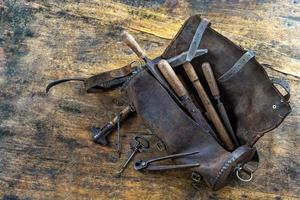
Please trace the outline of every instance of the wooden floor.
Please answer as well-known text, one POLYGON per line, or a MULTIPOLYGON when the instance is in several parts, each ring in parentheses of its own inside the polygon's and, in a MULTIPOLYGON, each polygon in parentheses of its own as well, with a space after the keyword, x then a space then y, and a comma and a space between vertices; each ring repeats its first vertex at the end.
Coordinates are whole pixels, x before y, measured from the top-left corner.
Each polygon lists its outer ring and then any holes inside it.
MULTIPOLYGON (((0 198, 9 199, 171 199, 300 199, 300 48, 300 0, 218 1, 186 0, 170 1, 164 5, 163 0, 144 1, 140 0, 99 0, 79 1, 39 0, 32 2, 8 0, 0 1, 0 5, 6 4, 5 13, 1 10, 0 28, 0 198), (187 17, 198 12, 212 21, 212 27, 241 46, 255 51, 259 62, 273 65, 266 71, 273 76, 282 76, 290 81, 291 89, 291 103, 293 111, 277 129, 267 134, 256 144, 261 154, 261 164, 252 182, 246 184, 235 181, 219 191, 213 192, 203 184, 200 192, 192 188, 188 172, 177 171, 161 173, 138 173, 130 166, 119 179, 113 176, 130 153, 129 142, 134 135, 142 134, 149 138, 150 134, 137 117, 131 118, 122 128, 122 154, 120 160, 113 144, 116 138, 114 133, 110 139, 111 144, 108 148, 94 144, 90 137, 90 128, 107 122, 115 113, 124 107, 124 101, 119 90, 96 94, 87 94, 79 82, 68 83, 58 86, 46 96, 45 87, 50 81, 66 77, 85 77, 119 67, 136 60, 135 56, 120 40, 120 31, 126 29, 136 36, 138 40, 152 57, 160 55, 187 17)), ((157 153, 154 147, 149 153, 157 153)))

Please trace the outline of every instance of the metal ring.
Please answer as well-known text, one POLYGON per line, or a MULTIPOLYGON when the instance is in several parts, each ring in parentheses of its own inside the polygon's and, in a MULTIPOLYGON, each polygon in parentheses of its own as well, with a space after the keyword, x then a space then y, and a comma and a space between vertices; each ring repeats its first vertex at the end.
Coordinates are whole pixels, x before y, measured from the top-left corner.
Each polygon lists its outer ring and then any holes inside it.
POLYGON ((244 179, 240 177, 239 172, 244 169, 240 166, 237 167, 235 173, 236 171, 236 175, 239 180, 243 182, 250 182, 251 181, 253 177, 253 173, 251 171, 250 173, 250 177, 248 179, 244 179))

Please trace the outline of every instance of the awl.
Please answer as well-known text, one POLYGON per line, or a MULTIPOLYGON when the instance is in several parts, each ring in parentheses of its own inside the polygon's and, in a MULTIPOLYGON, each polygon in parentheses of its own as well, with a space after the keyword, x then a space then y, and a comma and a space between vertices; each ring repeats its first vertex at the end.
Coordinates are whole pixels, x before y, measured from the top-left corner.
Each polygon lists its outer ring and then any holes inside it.
POLYGON ((213 72, 209 63, 203 63, 202 65, 202 69, 205 77, 207 81, 212 94, 214 98, 217 102, 217 106, 222 119, 232 139, 236 146, 237 148, 239 145, 239 144, 233 129, 231 125, 230 121, 225 108, 223 104, 220 99, 220 92, 215 78, 213 72))

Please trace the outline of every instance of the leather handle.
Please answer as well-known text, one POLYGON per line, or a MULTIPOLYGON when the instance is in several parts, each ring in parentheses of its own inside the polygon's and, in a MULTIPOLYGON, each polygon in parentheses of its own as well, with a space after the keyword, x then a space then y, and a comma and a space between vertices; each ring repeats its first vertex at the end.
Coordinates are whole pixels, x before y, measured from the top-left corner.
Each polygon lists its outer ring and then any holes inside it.
POLYGON ((211 67, 209 63, 203 63, 202 65, 202 69, 205 77, 207 81, 212 94, 216 100, 217 99, 220 98, 220 92, 215 78, 211 67))
POLYGON ((179 97, 183 97, 183 96, 187 95, 187 91, 181 82, 171 66, 170 65, 166 60, 160 60, 158 64, 158 67, 161 72, 164 76, 165 78, 171 86, 175 92, 179 97))
POLYGON ((127 44, 129 48, 130 47, 133 50, 138 57, 142 59, 146 57, 146 55, 144 51, 136 41, 133 36, 126 31, 123 31, 121 35, 123 42, 127 44))
POLYGON ((274 85, 276 84, 280 86, 286 91, 286 95, 284 95, 285 100, 288 101, 289 101, 290 97, 290 87, 288 81, 284 79, 280 78, 270 77, 270 79, 274 85))

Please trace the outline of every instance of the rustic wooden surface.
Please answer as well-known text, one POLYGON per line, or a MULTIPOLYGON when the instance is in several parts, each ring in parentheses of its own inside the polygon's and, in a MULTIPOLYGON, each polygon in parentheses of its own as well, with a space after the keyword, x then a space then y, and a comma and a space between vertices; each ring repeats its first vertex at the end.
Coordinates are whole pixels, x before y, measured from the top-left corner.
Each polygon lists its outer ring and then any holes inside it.
MULTIPOLYGON (((108 0, 70 1, 48 0, 30 1, 0 0, 0 156, 0 196, 4 199, 229 199, 300 199, 300 105, 300 78, 300 0, 222 1, 182 0, 169 1, 157 0, 152 1, 108 0), (243 47, 255 51, 260 62, 271 64, 273 68, 266 68, 268 73, 273 76, 283 76, 290 81, 291 89, 291 103, 293 111, 280 127, 264 136, 257 145, 262 157, 261 165, 252 182, 246 184, 234 181, 228 186, 217 192, 213 192, 202 184, 201 193, 193 189, 187 172, 172 172, 149 174, 137 173, 131 166, 126 170, 122 178, 118 179, 113 177, 129 153, 129 141, 133 135, 140 134, 150 137, 148 131, 136 117, 131 118, 122 128, 122 156, 119 160, 113 144, 106 148, 91 142, 89 127, 103 124, 124 107, 124 100, 119 101, 120 91, 108 92, 97 94, 86 94, 81 83, 77 82, 62 84, 45 95, 45 86, 52 80, 67 77, 86 77, 101 72, 120 67, 136 59, 135 55, 121 42, 119 37, 121 30, 126 29, 132 33, 152 57, 159 55, 187 17, 195 13, 200 13, 211 20, 214 28, 243 47)), ((116 139, 114 134, 110 139, 112 143, 116 139)))

